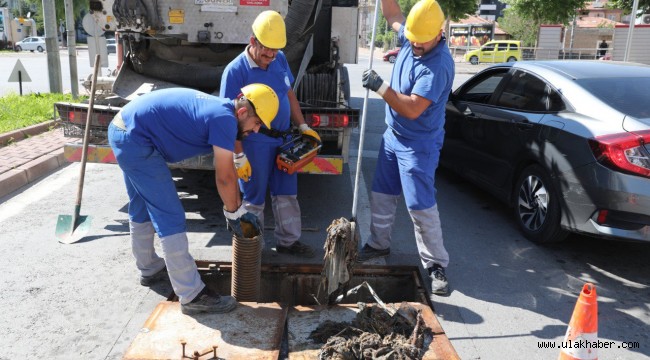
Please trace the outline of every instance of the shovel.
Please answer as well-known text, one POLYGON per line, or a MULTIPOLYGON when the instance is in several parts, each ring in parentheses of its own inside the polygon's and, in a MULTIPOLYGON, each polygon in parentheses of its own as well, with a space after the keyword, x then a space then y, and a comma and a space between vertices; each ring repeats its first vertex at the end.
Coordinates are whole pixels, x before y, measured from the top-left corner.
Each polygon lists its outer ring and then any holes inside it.
MULTIPOLYGON (((324 287, 328 304, 334 304, 341 300, 348 290, 353 271, 353 267, 356 260, 356 254, 360 237, 358 225, 356 219, 357 214, 358 192, 361 170, 362 156, 365 134, 366 117, 370 90, 366 88, 364 99, 360 128, 360 136, 353 196, 352 216, 349 221, 345 218, 335 219, 328 229, 328 238, 325 245, 326 251, 322 275, 324 287)), ((368 68, 372 69, 375 39, 379 6, 375 6, 368 68)))
POLYGON ((79 182, 75 207, 73 215, 59 215, 55 232, 57 240, 61 243, 66 244, 71 244, 83 238, 89 230, 92 217, 80 215, 80 211, 84 180, 90 129, 90 124, 93 110, 96 82, 100 64, 100 55, 96 55, 94 64, 89 105, 85 127, 82 152, 79 182))

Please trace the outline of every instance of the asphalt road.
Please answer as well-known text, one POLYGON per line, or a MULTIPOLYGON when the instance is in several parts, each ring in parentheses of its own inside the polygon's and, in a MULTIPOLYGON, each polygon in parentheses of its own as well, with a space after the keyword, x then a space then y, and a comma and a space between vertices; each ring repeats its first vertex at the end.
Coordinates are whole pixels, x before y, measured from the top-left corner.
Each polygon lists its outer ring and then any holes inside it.
MULTIPOLYGON (((578 295, 585 281, 596 284, 599 306, 599 341, 613 341, 613 348, 598 350, 600 359, 650 359, 650 245, 607 241, 571 235, 567 242, 551 246, 537 246, 526 240, 517 230, 510 210, 490 196, 442 168, 437 175, 436 186, 445 242, 451 257, 448 275, 452 292, 449 297, 434 297, 434 308, 445 331, 462 359, 555 359, 560 350, 540 348, 542 344, 560 346, 578 295)), ((169 287, 144 288, 138 284, 129 244, 126 208, 128 202, 117 165, 88 164, 81 214, 92 216, 91 236, 74 245, 61 245, 53 238, 58 214, 72 214, 80 164, 72 164, 14 194, 0 199, 0 285, 3 310, 0 314, 0 359, 35 357, 65 359, 84 357, 90 359, 120 359, 157 303, 170 295, 169 287)), ((212 172, 175 172, 178 189, 187 212, 191 253, 198 259, 231 261, 230 238, 224 226, 212 172)), ((334 218, 350 216, 358 151, 356 149, 342 176, 300 176, 299 193, 304 231, 302 240, 320 249, 324 241, 326 228, 334 218)), ((367 237, 369 220, 367 199, 375 165, 376 152, 383 132, 383 103, 375 94, 370 94, 360 180, 357 218, 363 238, 367 237)), ((394 246, 386 264, 418 265, 411 221, 401 201, 394 231, 394 246)), ((368 59, 360 56, 359 65, 350 66, 353 106, 362 107, 365 91, 360 84, 361 72, 367 65, 368 59)), ((262 260, 269 263, 298 262, 294 259, 271 251, 275 240, 268 234, 262 260)), ((373 67, 387 80, 390 75, 390 64, 376 60, 373 67)), ((359 132, 355 131, 351 148, 358 149, 359 132)), ((270 221, 272 214, 267 210, 266 218, 270 221)), ((468 75, 458 75, 458 82, 468 75)), ((311 262, 320 263, 319 256, 311 262)))

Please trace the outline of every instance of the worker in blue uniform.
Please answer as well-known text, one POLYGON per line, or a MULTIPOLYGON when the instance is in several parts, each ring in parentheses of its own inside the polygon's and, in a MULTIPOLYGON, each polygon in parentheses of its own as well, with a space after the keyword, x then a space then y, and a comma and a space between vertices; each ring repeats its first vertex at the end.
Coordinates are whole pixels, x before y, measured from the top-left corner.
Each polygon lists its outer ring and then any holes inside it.
POLYGON ((309 138, 317 144, 321 141, 320 136, 306 124, 296 96, 291 87, 294 79, 284 54, 281 50, 286 44, 286 32, 284 20, 278 12, 269 10, 259 14, 252 25, 253 33, 244 51, 229 63, 223 73, 220 86, 220 96, 232 98, 237 95, 241 87, 254 82, 262 83, 271 87, 278 95, 280 103, 278 114, 273 121, 273 127, 263 127, 258 134, 253 134, 236 145, 234 161, 240 178, 239 184, 243 195, 243 203, 246 209, 257 216, 264 225, 264 212, 267 190, 270 190, 271 204, 275 222, 274 234, 277 252, 309 258, 315 255, 312 247, 299 241, 301 234, 301 214, 297 196, 297 173, 289 174, 279 169, 276 164, 277 148, 283 144, 283 136, 290 140, 289 134, 292 124, 298 127, 303 137, 309 138))
POLYGON ((414 5, 405 19, 396 0, 381 0, 382 11, 388 23, 397 32, 402 45, 393 68, 390 84, 386 83, 374 70, 366 70, 362 78, 363 86, 377 93, 386 101, 385 120, 387 127, 381 142, 371 195, 371 236, 359 252, 357 260, 361 262, 374 258, 389 255, 398 197, 403 192, 407 208, 413 222, 417 248, 423 267, 428 270, 433 294, 443 295, 448 293, 448 282, 445 270, 449 262, 449 255, 444 247, 440 219, 435 194, 435 174, 444 137, 445 106, 452 87, 455 72, 454 63, 442 33, 445 16, 436 0, 421 0, 414 5))
POLYGON ((224 213, 229 229, 237 235, 242 236, 241 221, 245 221, 259 228, 258 219, 241 205, 241 197, 237 182, 238 177, 232 160, 236 138, 242 138, 258 131, 261 125, 269 127, 278 110, 278 97, 271 88, 262 84, 252 84, 240 89, 241 95, 233 100, 221 98, 190 89, 180 88, 159 90, 140 96, 126 105, 114 118, 108 128, 109 142, 118 163, 123 172, 129 201, 129 219, 133 254, 140 273, 140 283, 146 287, 168 277, 185 314, 204 312, 222 313, 234 309, 237 303, 232 296, 221 296, 208 289, 201 279, 193 258, 189 253, 185 213, 179 198, 167 163, 177 162, 197 155, 213 153, 217 189, 224 205, 224 213), (159 236, 164 257, 160 258, 154 250, 154 233, 159 236))

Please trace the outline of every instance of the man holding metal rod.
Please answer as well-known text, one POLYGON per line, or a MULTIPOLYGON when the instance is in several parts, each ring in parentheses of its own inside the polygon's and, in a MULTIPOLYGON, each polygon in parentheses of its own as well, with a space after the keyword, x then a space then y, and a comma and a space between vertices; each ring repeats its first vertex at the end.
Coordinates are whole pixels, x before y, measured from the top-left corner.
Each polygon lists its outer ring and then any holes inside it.
POLYGON ((444 137, 445 105, 452 88, 455 67, 443 34, 444 14, 436 0, 422 0, 415 4, 405 19, 396 0, 381 0, 381 9, 389 25, 397 32, 402 45, 394 65, 390 84, 386 82, 373 70, 366 70, 363 75, 363 86, 379 94, 386 102, 386 122, 388 126, 383 136, 371 192, 371 236, 359 252, 357 260, 361 262, 390 254, 391 236, 399 196, 403 191, 406 204, 413 223, 417 248, 423 267, 428 270, 433 294, 444 295, 448 294, 448 283, 445 270, 449 262, 449 256, 444 246, 439 215, 435 195, 435 174, 444 137))

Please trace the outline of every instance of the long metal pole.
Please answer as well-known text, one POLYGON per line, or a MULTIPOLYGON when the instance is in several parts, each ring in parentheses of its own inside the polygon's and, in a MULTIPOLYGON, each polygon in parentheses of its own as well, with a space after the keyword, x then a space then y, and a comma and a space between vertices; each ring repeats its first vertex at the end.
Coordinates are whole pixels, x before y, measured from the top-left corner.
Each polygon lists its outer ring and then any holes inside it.
POLYGON ((639 0, 634 0, 631 15, 626 45, 624 57, 624 61, 628 61, 629 57, 629 55, 632 43, 633 33, 635 25, 636 19, 636 12, 637 14, 639 0))
MULTIPOLYGON (((361 172, 362 155, 365 136, 365 131, 369 93, 370 90, 366 88, 364 99, 360 128, 360 137, 355 178, 353 197, 352 220, 356 221, 357 210, 359 181, 361 172)), ((376 0, 373 24, 370 48, 370 52, 368 69, 372 69, 375 41, 376 30, 378 19, 379 5, 380 0, 376 0)))
POLYGON ((78 73, 77 68, 76 47, 75 26, 74 21, 73 0, 64 0, 67 39, 71 86, 71 93, 74 98, 78 98, 78 73))

